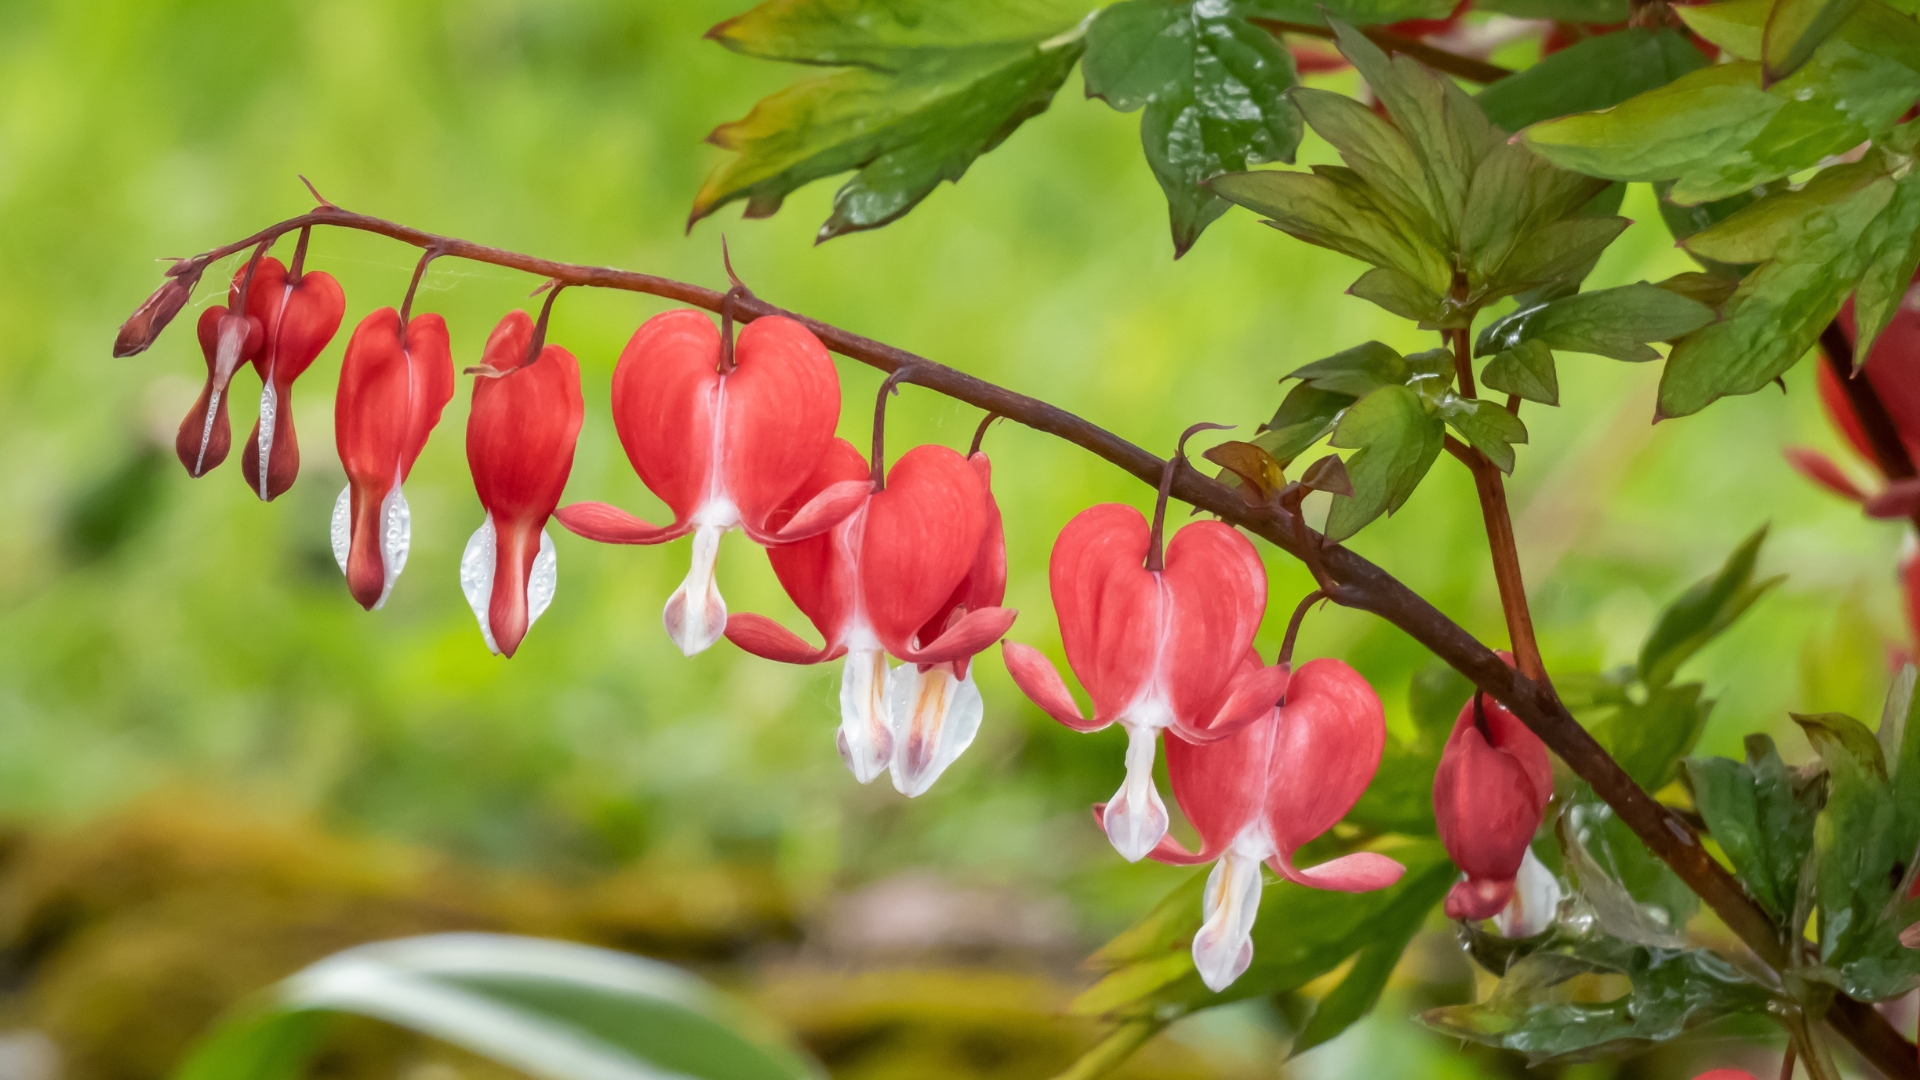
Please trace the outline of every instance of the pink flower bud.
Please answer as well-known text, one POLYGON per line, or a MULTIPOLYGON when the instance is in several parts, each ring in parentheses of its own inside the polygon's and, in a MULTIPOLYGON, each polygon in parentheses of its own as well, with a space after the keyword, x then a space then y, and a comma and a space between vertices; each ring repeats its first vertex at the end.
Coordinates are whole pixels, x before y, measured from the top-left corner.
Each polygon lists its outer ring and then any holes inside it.
POLYGON ((141 304, 119 330, 111 354, 118 358, 131 357, 147 350, 184 306, 200 278, 200 270, 196 269, 177 276, 170 276, 163 285, 141 304))
POLYGON ((1462 709, 1446 745, 1435 777, 1434 802, 1438 832, 1450 856, 1468 879, 1455 885, 1446 898, 1445 911, 1449 918, 1471 920, 1490 918, 1505 909, 1514 895, 1515 880, 1552 793, 1551 766, 1545 746, 1518 718, 1486 695, 1477 693, 1462 709))

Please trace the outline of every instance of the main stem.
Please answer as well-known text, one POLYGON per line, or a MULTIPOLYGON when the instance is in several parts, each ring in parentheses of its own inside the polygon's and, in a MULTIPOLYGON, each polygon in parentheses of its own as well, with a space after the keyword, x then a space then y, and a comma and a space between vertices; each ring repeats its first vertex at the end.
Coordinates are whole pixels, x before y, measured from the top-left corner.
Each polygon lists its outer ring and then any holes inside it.
MULTIPOLYGON (((1192 469, 1179 469, 1172 475, 1171 496, 1260 536, 1302 561, 1325 568, 1332 582, 1331 600, 1376 614, 1407 633, 1521 718, 1762 960, 1779 971, 1787 967, 1786 937, 1721 864, 1708 855, 1691 826, 1649 796, 1571 715, 1546 684, 1508 666, 1494 652, 1387 572, 1342 546, 1328 545, 1292 511, 1277 505, 1249 506, 1238 492, 1192 469)), ((778 314, 803 324, 834 352, 889 373, 911 364, 915 384, 1076 444, 1156 488, 1165 474, 1166 462, 1130 442, 1057 406, 1014 392, 917 355, 750 297, 735 302, 734 315, 743 321, 778 314)), ((718 313, 727 297, 721 292, 650 274, 556 262, 446 237, 328 205, 235 243, 176 264, 166 272, 176 278, 199 274, 213 261, 305 225, 329 225, 373 233, 451 256, 513 269, 576 286, 612 288, 663 297, 718 313)), ((1825 1020, 1883 1073, 1899 1080, 1920 1080, 1915 1048, 1869 1005, 1838 995, 1825 1020)))
MULTIPOLYGON (((1528 679, 1544 684, 1548 683, 1536 640, 1517 551, 1517 547, 1501 472, 1484 454, 1447 436, 1447 449, 1468 466, 1473 477, 1482 512, 1505 619, 1517 667, 1528 679)), ((1461 395, 1472 399, 1475 395, 1470 356, 1469 328, 1451 330, 1451 343, 1461 395)))

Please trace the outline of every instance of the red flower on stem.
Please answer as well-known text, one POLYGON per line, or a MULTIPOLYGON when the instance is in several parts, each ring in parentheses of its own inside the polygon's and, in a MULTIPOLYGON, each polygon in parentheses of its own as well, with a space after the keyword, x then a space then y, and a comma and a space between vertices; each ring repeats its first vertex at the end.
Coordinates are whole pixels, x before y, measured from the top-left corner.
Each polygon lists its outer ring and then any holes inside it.
POLYGON ((238 365, 257 354, 266 338, 262 322, 246 314, 249 279, 256 269, 257 258, 237 273, 229 289, 228 305, 212 305, 204 311, 197 322, 197 336, 209 371, 200 396, 181 424, 176 439, 176 454, 191 476, 198 478, 222 463, 230 450, 231 434, 226 401, 226 390, 238 365))
POLYGON ((257 270, 247 301, 247 313, 265 329, 260 350, 250 358, 262 382, 259 416, 240 465, 248 483, 262 501, 271 501, 290 487, 298 473, 299 453, 291 409, 291 386, 333 338, 344 314, 344 295, 335 278, 323 272, 302 272, 309 231, 302 229, 290 271, 274 258, 265 258, 257 270))
MULTIPOLYGON (((1382 704, 1365 679, 1341 660, 1317 659, 1302 666, 1285 685, 1285 700, 1234 734, 1201 744, 1177 738, 1167 741, 1168 772, 1177 803, 1201 837, 1201 851, 1191 853, 1170 836, 1160 839, 1149 856, 1175 866, 1215 861, 1204 893, 1202 926, 1192 941, 1193 958, 1205 984, 1218 993, 1245 972, 1253 956, 1251 933, 1259 903, 1262 861, 1285 879, 1313 888, 1347 892, 1371 891, 1395 884, 1405 871, 1400 863, 1374 852, 1357 852, 1305 869, 1294 867, 1293 853, 1340 821, 1359 799, 1378 770, 1386 733, 1382 704)), ((1286 672, 1286 663, 1267 670, 1250 650, 1240 666, 1244 678, 1264 670, 1286 672)))
POLYGON ((477 494, 487 516, 468 542, 461 561, 461 584, 490 650, 511 658, 531 625, 551 603, 556 583, 556 553, 544 526, 556 508, 569 475, 583 415, 578 363, 568 350, 543 342, 556 285, 536 326, 524 311, 510 312, 489 336, 480 366, 468 369, 476 377, 467 432, 467 455, 477 494))
POLYGON ((1445 901, 1448 918, 1474 920, 1493 918, 1509 906, 1516 894, 1516 881, 1552 793, 1551 765, 1545 745, 1516 716, 1485 694, 1477 692, 1462 709, 1444 749, 1435 779, 1434 804, 1439 835, 1450 856, 1467 878, 1453 886, 1445 901))
POLYGON ((916 666, 961 665, 1004 635, 1017 613, 997 604, 999 588, 993 581, 989 520, 997 519, 979 467, 949 448, 928 444, 906 452, 882 478, 884 403, 905 371, 883 383, 876 409, 874 463, 870 468, 851 445, 837 438, 804 484, 767 518, 771 528, 787 527, 819 502, 820 495, 865 476, 870 494, 826 533, 768 548, 770 562, 791 598, 825 638, 818 649, 766 617, 745 612, 728 618, 726 636, 744 651, 783 663, 812 664, 844 657, 838 744, 843 759, 860 783, 869 783, 896 761, 896 731, 905 719, 909 776, 895 779, 897 788, 911 795, 924 790, 971 739, 979 718, 953 715, 962 692, 939 694, 925 706, 916 703, 909 718, 896 716, 895 702, 917 694, 887 670, 887 655, 916 666))
POLYGON ((402 329, 402 315, 390 306, 369 313, 354 330, 345 351, 335 406, 336 447, 348 480, 335 505, 332 522, 332 547, 356 601, 371 611, 383 604, 405 564, 410 546, 410 511, 401 487, 452 395, 455 381, 447 327, 441 315, 427 314, 412 318, 402 329))
POLYGON ((837 374, 824 346, 802 324, 773 315, 749 323, 732 349, 705 313, 682 308, 653 317, 638 329, 619 358, 613 379, 612 410, 621 443, 640 478, 675 514, 671 525, 654 526, 605 503, 577 503, 559 511, 560 523, 579 535, 605 543, 656 544, 693 533, 692 563, 685 580, 667 601, 663 618, 671 638, 689 657, 711 646, 723 634, 728 612, 713 575, 721 535, 738 526, 759 544, 779 544, 822 533, 866 497, 866 485, 852 480, 817 494, 818 503, 790 516, 784 528, 771 528, 769 519, 818 466, 833 436, 841 405, 837 374))
POLYGON ((1008 641, 1003 648, 1008 670, 1025 694, 1056 720, 1079 731, 1095 731, 1117 722, 1127 731, 1126 779, 1102 813, 1103 826, 1116 849, 1131 862, 1149 855, 1167 831, 1168 815, 1152 778, 1156 741, 1164 728, 1195 742, 1220 737, 1259 718, 1276 704, 1288 681, 1285 667, 1240 669, 1267 605, 1265 571, 1251 543, 1231 527, 1215 520, 1189 524, 1162 549, 1165 509, 1174 470, 1183 457, 1177 453, 1164 472, 1153 526, 1132 506, 1105 503, 1081 512, 1061 531, 1050 560, 1050 584, 1068 662, 1093 700, 1093 718, 1084 717, 1057 670, 1036 648, 1008 641))

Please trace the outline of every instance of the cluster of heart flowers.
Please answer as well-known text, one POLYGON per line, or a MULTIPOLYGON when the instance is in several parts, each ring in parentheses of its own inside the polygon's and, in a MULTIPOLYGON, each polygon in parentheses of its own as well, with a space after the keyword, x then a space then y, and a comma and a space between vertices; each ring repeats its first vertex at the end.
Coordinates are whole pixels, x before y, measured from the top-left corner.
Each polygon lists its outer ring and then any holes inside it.
MULTIPOLYGON (((900 793, 921 795, 973 740, 984 711, 970 664, 1010 630, 1004 535, 986 453, 922 444, 884 467, 884 404, 895 380, 881 388, 871 462, 836 432, 842 394, 828 350, 797 320, 765 315, 733 335, 698 310, 671 310, 646 321, 623 349, 612 376, 611 411, 621 443, 641 481, 674 512, 671 524, 653 525, 604 502, 559 506, 584 416, 578 362, 565 348, 544 343, 551 293, 538 321, 516 309, 491 332, 476 367, 465 447, 484 518, 461 557, 460 581, 489 649, 510 657, 555 595, 556 556, 547 521, 599 543, 651 545, 692 536, 691 568, 663 609, 667 634, 690 657, 725 637, 752 655, 795 665, 843 660, 838 750, 861 784, 888 772, 900 793), (824 639, 818 648, 764 615, 728 612, 713 572, 721 536, 736 528, 765 548, 778 581, 824 639)), ((1252 645, 1268 604, 1265 571, 1250 540, 1220 520, 1189 523, 1163 544, 1166 482, 1152 521, 1127 504, 1094 505, 1068 522, 1051 552, 1050 584, 1067 661, 1093 702, 1087 719, 1056 668, 1035 648, 1007 640, 1002 655, 1015 683, 1048 715, 1080 732, 1119 724, 1127 734, 1124 783, 1094 815, 1121 856, 1180 865, 1213 862, 1192 955, 1207 986, 1223 990, 1249 967, 1264 863, 1282 878, 1312 888, 1361 893, 1394 885, 1405 869, 1385 854, 1363 850, 1302 868, 1295 854, 1348 814, 1379 769, 1386 732, 1382 702, 1361 674, 1337 658, 1266 664, 1252 645), (1175 799, 1202 842, 1195 853, 1174 840, 1152 770, 1163 740, 1175 799)), ((402 486, 456 387, 446 321, 384 307, 361 319, 346 346, 335 404, 336 445, 348 482, 332 514, 332 546, 353 598, 369 610, 382 606, 406 563, 412 523, 402 486)), ((207 382, 177 434, 177 456, 196 478, 221 464, 231 447, 226 398, 238 366, 251 362, 263 382, 258 422, 241 458, 244 477, 263 501, 292 485, 300 463, 290 407, 292 386, 338 332, 346 302, 330 274, 301 271, 304 239, 291 267, 256 255, 197 323, 207 382)), ((1552 919, 1559 894, 1529 850, 1553 790, 1546 747, 1507 709, 1478 692, 1461 709, 1435 777, 1434 802, 1440 837, 1464 875, 1444 903, 1450 918, 1494 921, 1503 934, 1535 933, 1552 919)), ((141 352, 185 301, 193 283, 173 279, 133 316, 115 351, 141 352)))

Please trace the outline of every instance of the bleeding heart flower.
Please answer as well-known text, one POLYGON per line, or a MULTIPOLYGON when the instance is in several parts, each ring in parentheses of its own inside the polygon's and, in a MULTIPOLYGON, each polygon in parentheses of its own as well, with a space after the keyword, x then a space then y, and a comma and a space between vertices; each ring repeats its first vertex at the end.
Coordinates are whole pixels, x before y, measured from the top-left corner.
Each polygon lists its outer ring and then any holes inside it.
POLYGON ((244 266, 230 287, 228 305, 207 307, 197 322, 197 334, 208 369, 207 378, 198 399, 181 424, 176 439, 176 454, 191 476, 198 478, 222 463, 230 450, 231 434, 226 405, 226 390, 234 372, 242 362, 257 354, 265 338, 263 324, 243 312, 241 294, 245 271, 244 266))
POLYGON ((866 484, 851 481, 818 494, 819 503, 791 515, 783 529, 770 528, 769 519, 816 468, 833 437, 841 406, 837 374, 824 346, 800 323, 776 315, 757 319, 740 332, 731 369, 723 370, 722 336, 705 313, 684 309, 661 313, 640 326, 622 353, 613 376, 612 411, 621 442, 638 475, 675 513, 673 524, 657 527, 604 503, 575 503, 559 512, 561 523, 576 534, 605 543, 656 544, 694 533, 692 564, 685 580, 667 602, 663 618, 671 638, 689 657, 718 641, 727 623, 726 607, 713 577, 720 536, 737 526, 762 545, 789 542, 822 533, 866 499, 866 484))
POLYGON ((344 314, 344 295, 335 278, 323 272, 289 273, 278 260, 270 257, 262 260, 248 293, 247 314, 264 328, 263 345, 250 359, 263 382, 259 416, 241 463, 248 484, 263 501, 270 501, 290 487, 298 473, 299 455, 290 401, 291 386, 333 338, 344 314))
MULTIPOLYGON (((1920 462, 1920 312, 1913 304, 1919 288, 1904 301, 1883 333, 1875 341, 1858 377, 1866 379, 1880 400, 1910 456, 1920 462)), ((1880 493, 1869 495, 1841 467, 1819 451, 1792 446, 1785 451, 1788 462, 1811 481, 1840 496, 1862 504, 1869 516, 1890 519, 1907 518, 1920 508, 1920 480, 1882 477, 1889 482, 1880 493)), ((1877 467, 1878 458, 1838 376, 1824 363, 1817 367, 1816 380, 1821 402, 1830 419, 1862 457, 1877 467)), ((1836 319, 1849 343, 1857 339, 1852 299, 1847 300, 1836 319)))
POLYGON ((1079 513, 1061 532, 1051 556, 1050 583, 1068 662, 1093 700, 1093 719, 1084 718, 1056 668, 1034 648, 1009 641, 1003 648, 1008 670, 1028 697, 1061 723, 1080 731, 1096 731, 1118 721, 1127 731, 1126 780, 1102 813, 1103 826, 1116 849, 1131 862, 1147 856, 1167 832, 1168 814, 1152 779, 1156 740, 1166 727, 1195 742, 1219 736, 1252 722, 1271 709, 1287 684, 1286 668, 1276 667, 1239 671, 1266 608, 1265 570, 1250 542, 1224 523, 1207 521, 1186 525, 1167 546, 1160 566, 1158 533, 1133 506, 1105 503, 1079 513))
POLYGON ((336 501, 332 521, 332 546, 355 600, 370 611, 383 605, 406 561, 410 545, 410 511, 401 487, 453 393, 455 381, 447 327, 441 315, 427 314, 413 318, 402 332, 399 312, 388 306, 370 313, 355 329, 346 348, 335 405, 336 446, 349 483, 336 501))
MULTIPOLYGON (((989 501, 980 473, 953 449, 930 445, 913 448, 896 462, 882 487, 824 534, 769 548, 769 560, 789 595, 826 639, 818 650, 765 616, 738 613, 727 620, 726 637, 745 651, 783 663, 810 664, 844 657, 838 744, 843 758, 860 783, 869 783, 887 769, 894 756, 894 729, 886 659, 888 653, 907 663, 933 665, 964 661, 1002 637, 1017 613, 996 605, 968 609, 924 645, 925 629, 944 612, 980 559, 989 516, 989 501)), ((795 493, 766 520, 776 529, 818 504, 819 495, 871 473, 852 445, 835 439, 820 464, 795 493)))
MULTIPOLYGON (((1205 984, 1218 993, 1244 973, 1252 957, 1251 933, 1262 887, 1260 866, 1263 861, 1284 878, 1309 887, 1344 892, 1372 891, 1395 884, 1404 872, 1403 865, 1378 853, 1356 852, 1303 870, 1293 865, 1294 852, 1344 818, 1377 773, 1385 738, 1384 712, 1378 698, 1364 678, 1340 660, 1320 659, 1307 663, 1285 683, 1286 700, 1234 734, 1202 744, 1175 738, 1167 741, 1168 771, 1177 803, 1201 837, 1201 851, 1191 853, 1170 836, 1161 838, 1149 855, 1173 866, 1215 861, 1203 900, 1204 923, 1193 939, 1193 957, 1205 984)), ((1239 667, 1244 678, 1266 670, 1250 650, 1239 667)))
MULTIPOLYGON (((924 793, 973 741, 983 716, 983 700, 971 676, 971 654, 936 663, 906 663, 895 668, 888 677, 888 695, 894 734, 891 776, 897 790, 911 798, 924 793)), ((911 644, 931 643, 974 611, 1002 608, 1006 581, 1005 537, 1001 516, 991 490, 991 464, 986 454, 977 451, 967 460, 978 474, 985 501, 985 527, 971 567, 938 611, 916 633, 911 644)))
POLYGON ((578 362, 565 348, 543 344, 544 312, 538 334, 527 313, 516 310, 503 319, 487 340, 481 365, 468 371, 476 375, 467 433, 467 457, 478 496, 487 518, 467 543, 460 569, 462 586, 490 650, 511 658, 530 626, 551 603, 556 583, 557 561, 553 543, 543 527, 555 510, 569 475, 583 415, 578 362))
POLYGON ((1515 896, 1515 882, 1552 793, 1551 766, 1545 745, 1511 712, 1483 693, 1478 693, 1463 707, 1445 747, 1435 778, 1434 803, 1438 832, 1448 852, 1467 879, 1454 885, 1445 901, 1446 915, 1452 919, 1477 920, 1493 917, 1507 907, 1515 896))

